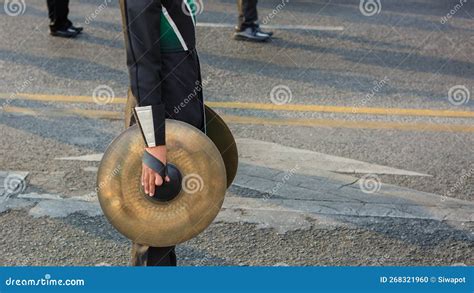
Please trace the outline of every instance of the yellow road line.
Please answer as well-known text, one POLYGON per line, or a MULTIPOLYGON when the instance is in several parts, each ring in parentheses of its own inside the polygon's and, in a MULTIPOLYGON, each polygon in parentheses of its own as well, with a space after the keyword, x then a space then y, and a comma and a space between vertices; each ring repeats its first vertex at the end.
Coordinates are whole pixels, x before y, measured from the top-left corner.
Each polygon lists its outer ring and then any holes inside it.
MULTIPOLYGON (((323 105, 309 105, 293 104, 277 105, 269 103, 224 102, 213 102, 209 101, 205 103, 210 107, 217 108, 244 109, 255 110, 280 111, 322 112, 335 113, 358 114, 385 115, 410 116, 454 117, 457 118, 474 118, 474 111, 450 110, 426 109, 402 108, 388 108, 366 107, 329 106, 323 105)), ((39 101, 83 103, 94 103, 93 96, 75 96, 20 93, 16 95, 15 99, 22 99, 39 101)), ((126 98, 120 97, 116 97, 109 102, 112 104, 125 104, 126 98)), ((11 95, 5 94, 0 94, 0 99, 9 99, 11 95)))
POLYGON ((259 103, 222 102, 206 102, 209 106, 219 108, 227 108, 250 109, 262 110, 285 111, 319 112, 341 113, 358 114, 394 115, 413 116, 426 116, 449 117, 467 117, 474 118, 474 111, 459 111, 445 110, 423 109, 386 108, 360 107, 333 106, 317 105, 305 105, 291 104, 279 105, 259 103))
MULTIPOLYGON (((41 101, 52 102, 61 102, 82 103, 95 103, 93 96, 79 96, 59 95, 39 94, 19 93, 12 99, 25 100, 41 101)), ((125 104, 126 98, 115 97, 107 104, 125 104)), ((11 98, 11 95, 4 94, 0 94, 0 99, 7 99, 11 98)))
POLYGON ((221 117, 228 123, 245 124, 276 125, 301 126, 322 127, 344 128, 365 129, 387 129, 402 130, 425 131, 448 132, 474 132, 474 126, 457 124, 444 124, 422 123, 402 123, 394 122, 372 121, 360 121, 321 119, 272 119, 253 117, 235 116, 225 115, 221 117))
MULTIPOLYGON (((384 129, 422 131, 451 132, 474 132, 474 126, 458 124, 444 124, 422 123, 404 123, 377 121, 357 121, 343 120, 321 119, 274 119, 244 116, 223 115, 222 117, 227 123, 242 124, 276 125, 281 126, 298 126, 321 127, 343 128, 364 129, 384 129)), ((75 109, 40 110, 36 109, 8 106, 3 108, 5 112, 27 115, 38 116, 46 116, 61 117, 74 115, 95 118, 119 120, 123 119, 123 113, 114 111, 75 109)))
POLYGON ((8 113, 12 113, 25 115, 32 116, 44 116, 55 117, 78 116, 82 116, 91 118, 108 119, 114 119, 112 120, 120 119, 124 119, 124 115, 120 112, 110 111, 96 110, 74 109, 55 109, 57 110, 48 109, 44 110, 28 108, 9 106, 3 108, 4 112, 8 113))

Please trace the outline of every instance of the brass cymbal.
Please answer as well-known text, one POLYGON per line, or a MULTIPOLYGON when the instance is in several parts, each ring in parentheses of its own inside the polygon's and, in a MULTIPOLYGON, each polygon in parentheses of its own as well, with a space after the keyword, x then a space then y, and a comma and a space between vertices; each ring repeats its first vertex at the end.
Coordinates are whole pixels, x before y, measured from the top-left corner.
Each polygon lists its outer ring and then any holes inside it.
MULTIPOLYGON (((236 175, 238 166, 238 152, 235 140, 229 128, 222 118, 213 110, 209 107, 205 105, 206 129, 206 134, 214 143, 223 157, 227 175, 227 187, 230 187, 236 175)), ((136 100, 129 88, 125 111, 125 129, 136 123, 133 114, 133 110, 136 105, 136 100)))
POLYGON ((128 238, 138 243, 152 246, 161 247, 176 245, 192 238, 209 226, 220 210, 223 202, 226 189, 226 176, 224 163, 218 150, 209 138, 196 128, 186 123, 174 120, 166 120, 167 160, 178 168, 183 178, 182 188, 178 195, 170 201, 162 202, 154 200, 144 194, 141 184, 142 157, 145 147, 143 138, 137 125, 132 126, 117 137, 110 145, 106 151, 99 167, 97 181, 99 202, 106 217, 117 230, 128 238))
POLYGON ((236 175, 238 166, 238 151, 235 140, 230 130, 227 125, 221 117, 213 110, 209 107, 205 105, 206 129, 206 134, 214 143, 218 149, 224 161, 226 170, 227 178, 227 187, 230 187, 236 175))

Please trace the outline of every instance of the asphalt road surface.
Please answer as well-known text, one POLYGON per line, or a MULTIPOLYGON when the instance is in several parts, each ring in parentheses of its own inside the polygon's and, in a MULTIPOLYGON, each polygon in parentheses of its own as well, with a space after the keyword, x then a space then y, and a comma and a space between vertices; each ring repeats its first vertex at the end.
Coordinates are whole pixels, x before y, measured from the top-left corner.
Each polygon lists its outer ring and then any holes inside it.
MULTIPOLYGON (((367 171, 328 170, 359 178, 372 173, 379 183, 457 200, 468 206, 473 201, 474 189, 474 62, 474 3, 454 1, 383 1, 372 11, 360 7, 360 1, 259 1, 259 14, 262 23, 275 33, 272 42, 257 44, 232 40, 232 27, 236 20, 236 2, 226 1, 205 1, 198 16, 197 36, 206 101, 224 117, 237 138, 269 142, 328 157, 331 162, 350 159, 367 163, 367 171), (384 166, 398 172, 383 172, 373 166, 384 166)), ((75 25, 84 26, 84 33, 76 39, 66 40, 49 36, 45 1, 28 1, 18 12, 0 9, 0 134, 0 171, 28 171, 26 193, 51 194, 67 199, 94 191, 97 162, 56 159, 62 157, 102 153, 113 138, 123 129, 122 114, 128 83, 119 9, 116 2, 84 0, 71 2, 70 16, 75 25)), ((215 223, 203 234, 180 248, 181 264, 192 265, 386 265, 435 265, 474 264, 472 222, 464 220, 455 224, 434 219, 394 217, 355 217, 333 219, 338 225, 320 225, 320 220, 312 220, 310 228, 277 233, 275 227, 260 228, 251 221, 215 223)), ((77 213, 61 216, 32 216, 30 203, 17 202, 1 210, 0 264, 11 265, 73 264, 90 265, 105 264, 122 265, 127 263, 128 241, 113 230, 103 217, 77 213)), ((230 197, 258 197, 257 187, 238 185, 229 190, 230 197)), ((291 167, 293 157, 284 157, 284 163, 291 167)), ((314 169, 324 169, 326 164, 315 164, 314 169)))

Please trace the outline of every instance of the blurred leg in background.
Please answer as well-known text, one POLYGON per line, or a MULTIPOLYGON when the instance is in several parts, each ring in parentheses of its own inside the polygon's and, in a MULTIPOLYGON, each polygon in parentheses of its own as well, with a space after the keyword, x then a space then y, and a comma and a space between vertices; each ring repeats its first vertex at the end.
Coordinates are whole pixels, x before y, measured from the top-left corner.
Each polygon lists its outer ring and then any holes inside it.
POLYGON ((64 37, 69 38, 77 36, 84 29, 81 27, 77 27, 73 26, 72 22, 68 19, 69 9, 69 0, 47 0, 48 11, 48 15, 50 19, 50 34, 53 36, 64 37))
POLYGON ((239 13, 238 20, 238 24, 235 30, 234 35, 234 39, 238 40, 242 40, 260 42, 268 41, 274 33, 270 32, 263 32, 260 28, 258 21, 257 0, 237 0, 238 12, 239 13))

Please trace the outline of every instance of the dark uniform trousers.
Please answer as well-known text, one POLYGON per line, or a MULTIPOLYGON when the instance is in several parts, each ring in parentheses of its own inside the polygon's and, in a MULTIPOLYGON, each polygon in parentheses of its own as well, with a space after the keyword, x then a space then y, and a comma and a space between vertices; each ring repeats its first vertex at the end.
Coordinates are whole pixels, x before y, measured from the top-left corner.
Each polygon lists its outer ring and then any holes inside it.
MULTIPOLYGON (((128 66, 132 93, 140 106, 165 106, 164 118, 175 119, 186 122, 200 129, 205 132, 204 109, 199 62, 194 43, 194 25, 189 16, 183 13, 181 1, 131 0, 120 0, 123 19, 128 66), (168 13, 172 16, 187 46, 187 50, 175 52, 160 52, 160 16, 162 4, 166 8, 168 13)), ((174 246, 170 247, 153 247, 133 242, 131 253, 131 266, 176 266, 177 262, 174 246)), ((154 118, 155 124, 160 123, 164 124, 164 119, 162 121, 154 118)))
POLYGON ((257 7, 257 0, 237 0, 238 10, 239 15, 238 18, 238 29, 240 30, 244 30, 249 27, 253 27, 258 26, 257 22, 258 18, 257 7))
POLYGON ((68 28, 72 24, 68 18, 69 11, 68 7, 69 3, 69 0, 47 0, 48 14, 50 21, 50 27, 52 30, 63 29, 68 28))

